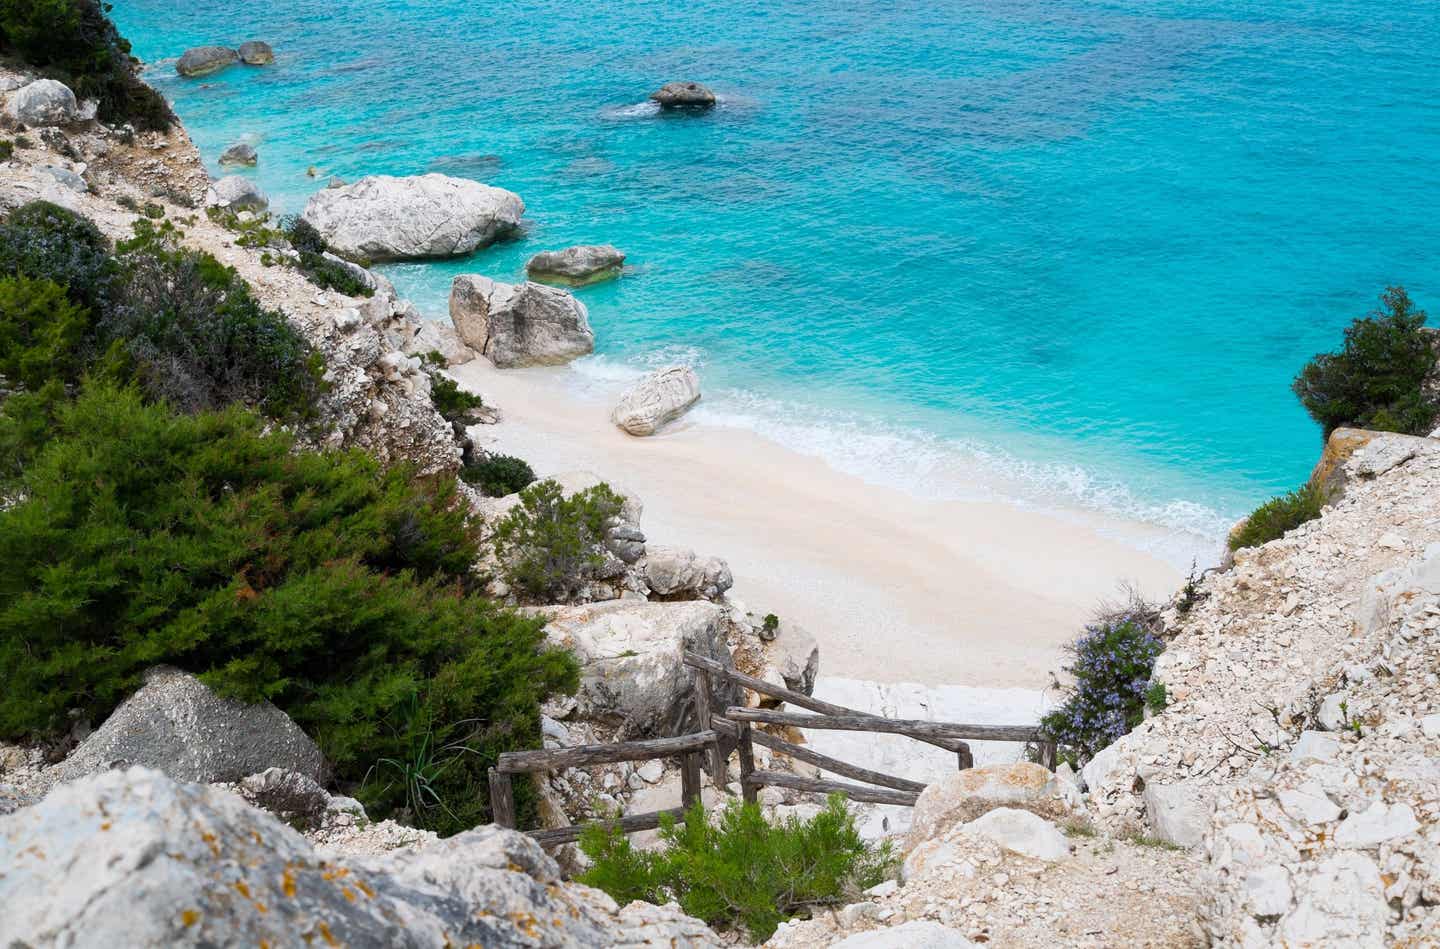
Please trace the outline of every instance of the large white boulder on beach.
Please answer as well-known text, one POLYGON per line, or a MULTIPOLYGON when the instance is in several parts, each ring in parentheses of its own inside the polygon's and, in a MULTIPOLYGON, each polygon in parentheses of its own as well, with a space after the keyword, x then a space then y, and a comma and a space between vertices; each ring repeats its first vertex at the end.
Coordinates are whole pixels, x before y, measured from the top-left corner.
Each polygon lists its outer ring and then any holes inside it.
POLYGON ((70 88, 61 82, 51 79, 38 79, 20 88, 11 95, 8 105, 8 112, 11 118, 29 127, 45 127, 69 124, 80 119, 80 111, 76 97, 70 88))
POLYGON ((462 341, 500 368, 561 364, 594 351, 594 338, 585 306, 565 291, 535 283, 504 284, 476 274, 463 274, 454 278, 450 299, 451 320, 462 341))
POLYGON ((716 947, 723 945, 705 925, 674 908, 634 902, 623 909, 600 891, 565 882, 555 861, 524 833, 486 825, 446 839, 365 856, 317 850, 297 831, 225 789, 176 782, 153 770, 112 771, 56 790, 40 803, 0 819, 0 946, 56 947, 345 946, 355 949, 436 949, 458 945, 604 947, 631 945, 716 947))
POLYGON ((374 261, 455 257, 468 254, 516 230, 526 207, 517 194, 470 180, 432 173, 414 177, 368 176, 350 185, 327 188, 311 196, 301 216, 320 232, 332 249, 343 256, 374 261))
POLYGON ((634 436, 649 436, 693 407, 701 398, 698 376, 690 366, 674 366, 652 373, 625 389, 611 415, 611 419, 619 428, 634 436))

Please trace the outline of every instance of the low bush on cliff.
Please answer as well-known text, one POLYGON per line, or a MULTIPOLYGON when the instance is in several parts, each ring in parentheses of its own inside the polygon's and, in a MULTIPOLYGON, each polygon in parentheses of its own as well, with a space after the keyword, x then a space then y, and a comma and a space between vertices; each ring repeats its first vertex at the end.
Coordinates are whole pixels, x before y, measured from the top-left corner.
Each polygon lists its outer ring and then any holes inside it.
POLYGON ((806 822, 793 817, 772 826, 756 804, 731 803, 712 824, 699 803, 692 806, 681 823, 662 819, 660 850, 637 850, 620 831, 607 832, 601 825, 593 825, 583 833, 579 846, 594 863, 578 881, 602 889, 622 905, 636 899, 661 904, 675 900, 686 913, 721 928, 741 927, 756 944, 769 938, 782 921, 856 899, 862 891, 883 881, 895 866, 889 843, 872 846, 861 837, 841 797, 833 795, 824 810, 806 822))
POLYGON ((129 122, 144 130, 167 130, 176 119, 162 96, 139 79, 129 43, 121 36, 107 15, 109 7, 100 0, 0 0, 0 52, 8 53, 66 83, 79 99, 97 99, 99 119, 114 122, 129 122))
POLYGON ((1263 545, 1308 521, 1319 517, 1327 500, 1325 491, 1318 485, 1309 483, 1287 494, 1273 498, 1259 506, 1227 539, 1231 550, 1263 545))
POLYGON ((624 500, 606 484, 600 484, 567 497, 557 481, 547 480, 535 483, 520 493, 520 503, 495 528, 495 545, 505 581, 517 592, 544 602, 559 602, 569 599, 585 581, 587 573, 605 561, 602 546, 609 523, 620 514, 624 500))
POLYGON ((0 375, 7 385, 38 391, 54 376, 70 381, 78 378, 83 365, 80 348, 90 332, 90 315, 86 309, 70 300, 63 287, 48 280, 37 280, 26 277, 2 277, 0 281, 0 375))
POLYGON ((1346 328, 1341 351, 1317 355, 1299 372, 1292 389, 1327 437, 1336 427, 1349 426, 1424 435, 1434 428, 1438 410, 1433 394, 1426 391, 1426 378, 1436 369, 1436 351, 1433 336, 1424 329, 1427 314, 1416 308, 1402 287, 1390 287, 1382 294, 1379 308, 1346 328))
POLYGON ((518 457, 496 454, 488 454, 466 464, 461 470, 460 475, 466 482, 477 488, 487 497, 502 497, 519 492, 535 481, 534 471, 528 463, 518 457))
POLYGON ((1133 596, 1130 603, 1117 610, 1107 610, 1069 647, 1075 659, 1065 670, 1074 679, 1062 704, 1041 719, 1041 729, 1057 744, 1059 758, 1077 767, 1142 722, 1147 704, 1164 708, 1165 690, 1152 680, 1153 663, 1165 646, 1156 634, 1159 617, 1152 608, 1133 596))
MULTIPOLYGON (((0 438, 34 438, 11 505, 0 511, 0 665, 7 681, 0 691, 0 740, 32 739, 65 729, 72 708, 97 722, 140 683, 144 669, 163 662, 196 673, 221 693, 249 701, 268 699, 287 712, 325 750, 344 786, 356 788, 376 816, 396 814, 448 833, 482 823, 488 814, 485 770, 502 750, 540 746, 539 702, 556 690, 574 690, 577 674, 572 656, 543 647, 542 622, 499 609, 476 595, 470 567, 478 555, 476 529, 451 480, 419 480, 404 466, 385 468, 363 452, 298 452, 292 438, 243 408, 183 415, 144 399, 136 389, 88 383, 38 424, 25 429, 12 396, 0 408, 0 438), (429 794, 416 800, 413 781, 398 780, 378 763, 416 761, 417 742, 428 742, 444 760, 423 773, 429 794)), ((530 791, 520 785, 521 809, 530 791)))
POLYGON ((23 276, 51 281, 62 286, 74 301, 98 314, 109 306, 116 270, 108 242, 92 222, 50 202, 34 201, 13 210, 0 221, 0 275, 23 276))

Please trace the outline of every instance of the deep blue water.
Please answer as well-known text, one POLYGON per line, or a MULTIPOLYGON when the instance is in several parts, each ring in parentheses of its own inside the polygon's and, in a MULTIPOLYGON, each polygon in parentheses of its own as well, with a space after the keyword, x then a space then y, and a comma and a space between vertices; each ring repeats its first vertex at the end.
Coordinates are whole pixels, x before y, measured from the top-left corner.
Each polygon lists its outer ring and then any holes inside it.
POLYGON ((1304 479, 1320 438, 1287 389, 1294 372, 1391 283, 1404 283, 1420 304, 1440 308, 1440 4, 1410 0, 871 2, 704 0, 684 4, 523 0, 517 2, 116 0, 115 16, 209 160, 242 136, 259 146, 258 180, 280 208, 297 211, 316 184, 306 167, 345 177, 440 170, 510 188, 526 199, 527 238, 454 263, 392 267, 389 274, 429 314, 443 316, 450 277, 467 270, 515 280, 530 253, 580 242, 614 242, 636 268, 619 282, 583 290, 602 355, 580 369, 598 375, 685 357, 701 364, 708 417, 756 427, 864 473, 940 494, 976 479, 1030 503, 1068 502, 1134 513, 1214 539, 1233 516, 1304 479), (270 40, 279 62, 196 81, 176 78, 172 59, 192 44, 270 40), (671 78, 703 80, 723 95, 723 107, 703 117, 670 118, 636 105, 671 78))

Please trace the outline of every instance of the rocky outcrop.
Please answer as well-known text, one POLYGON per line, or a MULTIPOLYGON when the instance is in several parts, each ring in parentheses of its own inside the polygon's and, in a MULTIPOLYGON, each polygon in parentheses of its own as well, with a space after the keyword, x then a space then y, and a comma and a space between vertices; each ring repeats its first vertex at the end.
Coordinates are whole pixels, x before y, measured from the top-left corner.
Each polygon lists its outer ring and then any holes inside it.
POLYGON ((367 176, 354 183, 317 192, 308 201, 302 215, 338 254, 352 259, 377 261, 455 257, 468 254, 512 233, 519 226, 525 203, 514 193, 469 180, 433 173, 413 177, 367 176))
POLYGON ((714 106, 717 100, 713 92, 699 83, 688 81, 669 82, 652 93, 649 98, 665 109, 686 109, 703 110, 714 106))
POLYGON ((67 85, 52 79, 38 79, 23 86, 11 94, 6 110, 12 119, 26 126, 36 128, 66 125, 80 120, 80 109, 74 94, 67 85))
POLYGON ((227 47, 211 45, 193 48, 186 51, 176 62, 176 70, 182 77, 197 77, 212 74, 236 63, 239 58, 236 51, 227 47))
POLYGON ((219 697, 193 676, 172 668, 158 667, 147 673, 144 685, 113 711, 103 725, 83 741, 64 761, 44 774, 46 784, 71 781, 106 769, 136 765, 154 768, 179 781, 208 782, 236 781, 271 767, 283 768, 322 783, 329 773, 323 756, 316 744, 280 710, 267 702, 251 704, 219 697))
POLYGON ((239 60, 247 65, 256 66, 268 65, 274 63, 274 52, 270 45, 262 41, 247 41, 240 45, 237 52, 239 60))
MULTIPOLYGON (((593 605, 540 608, 537 612, 547 618, 546 639, 572 652, 581 663, 581 681, 575 714, 583 719, 617 726, 620 739, 680 734, 696 726, 693 673, 682 661, 687 649, 730 666, 731 658, 726 643, 722 608, 705 602, 666 603, 620 600, 593 605)), ((719 705, 731 704, 735 696, 731 693, 717 700, 719 705)))
POLYGON ((574 285, 583 285, 598 282, 620 276, 626 255, 610 244, 573 246, 559 251, 542 252, 531 257, 526 265, 527 275, 533 280, 574 285))
POLYGON ((243 142, 230 145, 222 152, 219 158, 219 164, 223 166, 255 166, 258 161, 258 153, 252 145, 243 142))
POLYGON ((1435 444, 1434 439, 1360 429, 1338 428, 1328 438, 1320 460, 1312 471, 1311 482, 1321 487, 1331 503, 1340 500, 1349 484, 1356 480, 1369 480, 1407 461, 1435 444))
POLYGON ((513 285, 500 283, 479 275, 463 274, 454 278, 449 305, 451 320, 461 340, 500 368, 562 364, 593 351, 594 339, 585 306, 565 291, 531 282, 513 285))
POLYGON ((260 212, 268 208, 268 199, 253 181, 240 175, 231 175, 222 178, 212 184, 206 194, 206 204, 236 211, 260 212))
POLYGON ((674 366, 653 373, 633 384, 623 392, 611 415, 612 422, 628 434, 639 436, 653 435, 662 427, 680 417, 698 402, 701 396, 698 376, 690 366, 674 366))
POLYGON ((733 578, 727 563, 718 557, 699 558, 691 549, 653 545, 646 548, 645 577, 650 590, 656 595, 664 598, 713 600, 724 594, 733 584, 733 578))
POLYGON ((321 856, 299 833, 227 792, 197 785, 179 784, 154 771, 139 768, 106 774, 59 789, 39 804, 0 819, 0 945, 95 946, 343 945, 353 947, 445 947, 457 945, 579 947, 721 945, 707 927, 676 910, 637 903, 622 909, 601 892, 561 881, 557 864, 524 834, 489 826, 417 847, 373 856, 321 856))
POLYGON ((476 353, 463 343, 455 329, 451 326, 431 320, 425 320, 405 347, 405 352, 411 355, 422 356, 431 353, 439 353, 447 368, 463 364, 476 358, 476 353))
POLYGON ((1023 809, 1048 818, 1066 817, 1082 806, 1077 788, 1040 765, 1021 761, 1013 764, 991 765, 958 771, 926 786, 914 807, 907 845, 910 850, 927 840, 942 836, 955 825, 970 822, 997 808, 1023 809))

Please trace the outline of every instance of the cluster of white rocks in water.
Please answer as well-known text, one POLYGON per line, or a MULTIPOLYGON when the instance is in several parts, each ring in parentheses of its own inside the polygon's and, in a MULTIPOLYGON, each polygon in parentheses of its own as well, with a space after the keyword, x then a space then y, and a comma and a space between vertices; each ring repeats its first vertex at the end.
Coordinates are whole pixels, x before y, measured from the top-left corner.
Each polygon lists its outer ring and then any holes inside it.
MULTIPOLYGON (((1210 945, 1432 945, 1440 928, 1440 447, 1440 440, 1339 431, 1316 475, 1340 493, 1320 518, 1204 577, 1196 596, 1165 611, 1166 650, 1155 669, 1171 701, 1076 774, 994 764, 932 782, 900 844, 903 872, 849 905, 780 927, 775 947, 1210 945)), ((358 803, 325 792, 326 766, 316 746, 277 709, 222 701, 186 674, 161 668, 94 733, 77 722, 67 758, 50 763, 40 748, 0 748, 0 945, 338 943, 354 945, 725 945, 723 939, 672 907, 617 906, 601 893, 562 880, 561 866, 518 833, 485 827, 445 841, 389 822, 369 822, 358 803)), ((282 310, 327 357, 329 445, 355 446, 435 472, 457 468, 463 443, 432 405, 423 354, 439 351, 450 366, 482 356, 512 366, 555 363, 594 346, 585 307, 568 292, 532 281, 510 286, 470 275, 457 280, 450 327, 426 321, 381 278, 336 256, 375 291, 366 299, 319 291, 291 267, 269 267, 221 227, 198 216, 184 225, 186 240, 237 269, 264 304, 282 310)), ((549 636, 581 659, 580 692, 544 709, 547 748, 669 733, 692 724, 692 679, 680 656, 689 649, 800 692, 813 689, 819 660, 814 638, 789 622, 772 631, 732 597, 725 561, 647 541, 638 497, 625 491, 626 506, 604 539, 604 560, 570 602, 531 607, 546 616, 549 636)), ((209 178, 183 131, 138 136, 105 127, 64 86, 0 71, 5 116, 33 139, 0 168, 0 210, 42 197, 86 215, 113 238, 128 237, 137 202, 159 201, 176 218, 207 199, 247 214, 264 207, 263 195, 209 178)), ((492 240, 518 224, 524 203, 481 185, 428 175, 327 189, 313 216, 336 246, 414 250, 432 236, 451 249, 492 240), (363 233, 371 200, 400 221, 363 233)), ((551 827, 607 813, 674 806, 680 776, 654 763, 563 771, 542 785, 542 813, 551 827)), ((699 399, 694 373, 677 367, 644 380, 617 405, 613 421, 631 434, 651 434, 699 399)), ((601 246, 536 261, 530 276, 568 284, 620 272, 624 255, 601 246)), ((770 787, 761 796, 771 815, 813 814, 816 804, 770 787)), ((706 777, 707 803, 739 793, 733 772, 706 777)), ((492 523, 518 500, 470 498, 492 523)), ((816 774, 757 747, 758 765, 816 774)), ((593 473, 558 476, 569 492, 600 482, 593 473)), ((720 703, 761 704, 756 693, 725 691, 720 703)))

